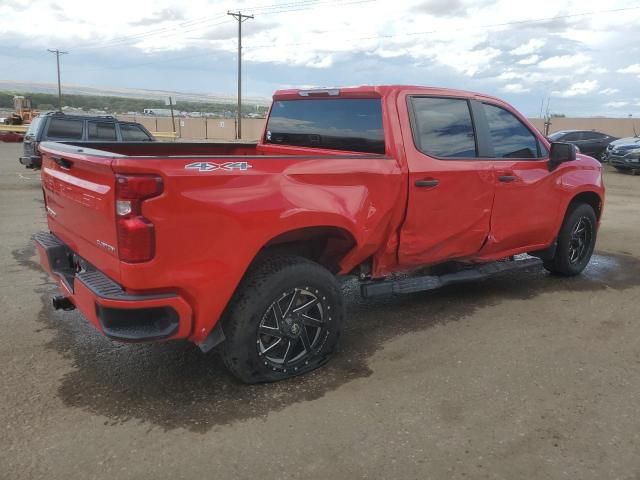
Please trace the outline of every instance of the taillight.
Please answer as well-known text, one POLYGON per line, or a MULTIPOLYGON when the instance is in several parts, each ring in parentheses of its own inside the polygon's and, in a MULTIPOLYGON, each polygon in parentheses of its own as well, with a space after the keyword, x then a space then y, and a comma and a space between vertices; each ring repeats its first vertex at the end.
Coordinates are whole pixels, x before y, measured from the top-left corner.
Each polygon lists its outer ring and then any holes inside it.
POLYGON ((119 258, 123 261, 133 263, 148 261, 153 258, 155 251, 155 232, 154 225, 142 215, 142 205, 143 201, 161 194, 163 190, 162 180, 159 176, 147 175, 116 175, 116 187, 115 191, 116 207, 116 217, 119 258))

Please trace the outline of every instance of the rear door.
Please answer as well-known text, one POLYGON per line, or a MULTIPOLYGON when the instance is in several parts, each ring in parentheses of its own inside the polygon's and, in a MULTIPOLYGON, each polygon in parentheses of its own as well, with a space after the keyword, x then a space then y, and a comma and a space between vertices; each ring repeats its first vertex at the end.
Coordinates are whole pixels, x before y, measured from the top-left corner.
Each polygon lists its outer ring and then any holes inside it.
POLYGON ((586 131, 581 133, 581 139, 578 144, 579 147, 582 153, 598 158, 599 154, 603 152, 606 147, 607 143, 607 136, 598 132, 590 132, 586 131))
POLYGON ((89 263, 96 264, 109 276, 115 280, 119 280, 119 265, 116 251, 117 243, 115 216, 115 176, 111 169, 111 158, 87 155, 87 148, 80 149, 67 145, 44 142, 40 145, 43 154, 42 179, 49 229, 89 263))
POLYGON ((530 246, 546 245, 553 241, 556 216, 561 200, 561 190, 556 183, 556 175, 548 170, 548 152, 534 131, 504 105, 486 103, 482 105, 489 131, 496 183, 495 197, 491 220, 491 234, 489 240, 483 250, 481 255, 497 255, 530 246))
POLYGON ((479 135, 474 126, 474 111, 476 103, 465 98, 424 96, 418 94, 399 97, 398 109, 401 116, 406 115, 410 120, 410 128, 402 131, 409 172, 409 191, 406 217, 400 233, 399 261, 402 266, 409 267, 440 262, 445 260, 473 256, 481 249, 490 231, 491 211, 495 187, 491 160, 479 158, 485 148, 481 139, 487 135, 479 135))

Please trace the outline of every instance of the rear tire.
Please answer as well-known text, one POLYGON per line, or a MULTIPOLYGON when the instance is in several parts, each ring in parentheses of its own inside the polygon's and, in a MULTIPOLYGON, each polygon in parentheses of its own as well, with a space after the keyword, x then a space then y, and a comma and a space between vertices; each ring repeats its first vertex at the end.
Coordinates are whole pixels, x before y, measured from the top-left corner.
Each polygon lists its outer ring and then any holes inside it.
POLYGON ((582 272, 589 262, 594 249, 597 231, 596 227, 597 221, 594 210, 589 204, 579 203, 569 207, 557 240, 557 246, 554 257, 544 263, 544 267, 549 271, 556 274, 566 276, 575 276, 582 272))
POLYGON ((223 319, 223 330, 226 337, 222 351, 224 363, 232 374, 245 383, 254 383, 278 381, 314 370, 328 361, 334 350, 339 337, 344 314, 342 296, 338 283, 333 275, 323 267, 302 257, 290 255, 278 255, 260 261, 247 272, 223 319))

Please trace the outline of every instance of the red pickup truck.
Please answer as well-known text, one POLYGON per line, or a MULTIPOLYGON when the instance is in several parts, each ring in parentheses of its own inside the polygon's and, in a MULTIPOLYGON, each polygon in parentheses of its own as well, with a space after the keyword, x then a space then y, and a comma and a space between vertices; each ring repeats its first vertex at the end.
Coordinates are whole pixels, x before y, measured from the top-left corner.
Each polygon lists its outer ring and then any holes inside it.
POLYGON ((344 314, 338 276, 357 276, 364 296, 420 291, 540 264, 558 275, 576 275, 586 267, 593 251, 604 200, 601 164, 567 144, 549 143, 524 117, 500 99, 464 91, 408 86, 369 86, 320 90, 285 90, 276 92, 263 136, 258 144, 172 143, 42 143, 42 180, 49 230, 35 236, 43 267, 56 279, 62 294, 54 298, 55 308, 78 308, 96 328, 114 340, 137 342, 187 339, 207 351, 217 346, 231 372, 245 382, 273 381, 312 370, 327 361, 336 344, 344 314))

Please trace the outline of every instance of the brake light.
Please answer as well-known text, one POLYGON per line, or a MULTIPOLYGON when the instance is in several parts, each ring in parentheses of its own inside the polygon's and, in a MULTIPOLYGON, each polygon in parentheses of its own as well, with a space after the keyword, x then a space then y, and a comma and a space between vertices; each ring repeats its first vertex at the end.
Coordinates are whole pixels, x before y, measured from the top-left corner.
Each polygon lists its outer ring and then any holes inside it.
POLYGON ((163 190, 162 180, 159 176, 151 175, 116 175, 115 197, 116 201, 116 221, 119 258, 123 261, 133 263, 144 262, 152 259, 155 253, 155 231, 153 223, 142 215, 142 204, 145 200, 160 195, 163 190))

